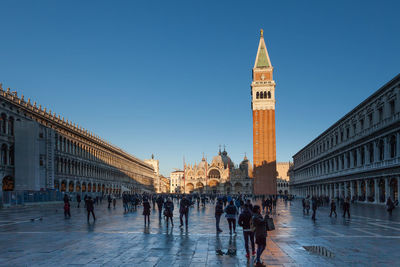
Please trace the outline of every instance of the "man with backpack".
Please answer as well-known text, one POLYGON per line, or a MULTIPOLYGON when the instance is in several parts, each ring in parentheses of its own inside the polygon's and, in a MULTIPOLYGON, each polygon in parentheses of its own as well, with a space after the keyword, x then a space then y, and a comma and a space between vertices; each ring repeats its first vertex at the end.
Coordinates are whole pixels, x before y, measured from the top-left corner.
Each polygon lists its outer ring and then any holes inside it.
POLYGON ((223 208, 223 204, 222 199, 218 199, 215 209, 216 226, 216 230, 218 233, 223 231, 220 228, 220 220, 221 216, 224 212, 223 208))
POLYGON ((252 213, 248 205, 249 204, 245 204, 241 214, 240 215, 238 221, 239 227, 240 225, 243 229, 243 233, 245 244, 246 254, 246 258, 250 259, 249 246, 249 239, 251 243, 252 252, 252 256, 255 256, 256 252, 255 253, 254 232, 254 227, 252 221, 252 213))
POLYGON ((238 213, 236 206, 235 207, 234 203, 232 199, 229 203, 225 208, 226 217, 229 225, 230 235, 232 235, 232 228, 235 235, 236 233, 236 216, 238 213))
POLYGON ((260 258, 262 254, 266 247, 267 229, 266 218, 268 218, 267 214, 264 219, 263 216, 262 218, 260 206, 256 205, 253 208, 253 215, 254 213, 252 220, 255 231, 254 233, 256 241, 257 246, 256 261, 256 267, 265 267, 266 265, 262 263, 260 258))
POLYGON ((186 229, 188 226, 188 218, 189 208, 191 204, 189 199, 185 196, 184 195, 180 203, 180 210, 179 208, 180 216, 180 227, 183 227, 183 216, 185 216, 185 221, 186 229))

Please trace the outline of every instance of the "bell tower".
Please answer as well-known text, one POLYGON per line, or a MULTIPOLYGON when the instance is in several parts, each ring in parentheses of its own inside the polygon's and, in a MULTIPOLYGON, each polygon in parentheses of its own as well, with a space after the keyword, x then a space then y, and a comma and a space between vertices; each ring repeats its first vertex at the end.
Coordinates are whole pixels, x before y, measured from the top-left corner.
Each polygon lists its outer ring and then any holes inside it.
POLYGON ((255 63, 252 72, 252 81, 251 86, 252 102, 253 124, 253 160, 254 194, 277 194, 276 179, 276 147, 275 124, 275 83, 273 79, 273 70, 263 36, 263 31, 261 28, 259 43, 255 63))

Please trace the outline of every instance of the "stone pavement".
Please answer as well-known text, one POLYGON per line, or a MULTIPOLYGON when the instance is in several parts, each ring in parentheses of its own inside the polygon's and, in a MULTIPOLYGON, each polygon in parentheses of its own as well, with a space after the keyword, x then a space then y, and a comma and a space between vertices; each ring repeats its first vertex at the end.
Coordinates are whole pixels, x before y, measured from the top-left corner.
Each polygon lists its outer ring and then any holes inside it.
MULTIPOLYGON (((175 207, 175 227, 167 229, 164 221, 159 222, 157 210, 152 210, 150 227, 144 228, 142 210, 124 215, 119 201, 116 209, 107 209, 106 204, 94 207, 98 220, 87 224, 85 209, 72 207, 72 219, 64 220, 62 205, 18 208, 0 210, 0 266, 65 266, 69 265, 86 266, 253 266, 245 257, 243 238, 239 227, 237 235, 229 236, 226 219, 221 219, 223 233, 216 235, 215 230, 214 208, 211 204, 199 209, 195 207, 190 210, 189 229, 179 229, 178 207, 175 207), (215 250, 220 248, 225 252, 230 248, 237 248, 237 256, 216 255, 215 250)), ((400 262, 400 230, 399 207, 394 212, 393 217, 389 218, 383 207, 358 205, 351 208, 352 218, 348 219, 328 217, 328 207, 323 207, 317 211, 317 220, 314 224, 307 215, 303 215, 300 201, 295 201, 290 205, 279 201, 277 213, 274 217, 276 230, 269 234, 267 248, 262 257, 267 266, 394 266, 400 262), (329 256, 307 251, 304 246, 322 246, 334 255, 329 256)))

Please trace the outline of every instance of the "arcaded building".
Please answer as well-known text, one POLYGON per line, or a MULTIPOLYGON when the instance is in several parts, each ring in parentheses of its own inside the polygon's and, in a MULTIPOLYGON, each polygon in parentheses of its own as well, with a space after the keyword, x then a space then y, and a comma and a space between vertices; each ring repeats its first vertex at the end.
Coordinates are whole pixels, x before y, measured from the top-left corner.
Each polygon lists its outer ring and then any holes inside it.
POLYGON ((252 82, 251 86, 253 125, 253 153, 254 175, 254 194, 258 195, 273 194, 277 194, 276 173, 276 147, 275 124, 275 82, 273 79, 273 68, 267 50, 263 35, 263 30, 261 30, 261 34, 254 66, 252 72, 252 82))
POLYGON ((190 165, 185 165, 183 181, 181 191, 187 193, 204 193, 227 194, 252 194, 253 189, 252 168, 250 163, 246 156, 237 168, 228 155, 225 149, 223 152, 219 151, 218 155, 214 156, 210 164, 204 157, 198 164, 190 165))
POLYGON ((37 104, 18 96, 16 92, 3 91, 0 83, 0 121, 1 163, 0 173, 1 195, 3 203, 20 200, 30 201, 35 192, 47 192, 51 191, 62 192, 67 192, 73 195, 80 194, 120 194, 124 192, 152 192, 155 173, 152 166, 111 144, 92 133, 37 104))
POLYGON ((383 204, 389 198, 399 200, 400 175, 400 75, 398 75, 383 86, 317 137, 293 156, 294 164, 290 171, 290 186, 293 194, 304 196, 308 195, 350 198, 361 202, 383 204))

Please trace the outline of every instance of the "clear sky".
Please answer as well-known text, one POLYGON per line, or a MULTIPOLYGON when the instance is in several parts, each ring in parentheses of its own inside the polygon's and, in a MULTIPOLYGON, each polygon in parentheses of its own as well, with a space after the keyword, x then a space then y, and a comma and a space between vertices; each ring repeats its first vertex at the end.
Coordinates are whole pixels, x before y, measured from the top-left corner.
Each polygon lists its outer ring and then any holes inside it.
POLYGON ((204 152, 209 161, 218 153, 218 144, 226 144, 228 153, 235 163, 240 163, 246 151, 252 161, 252 126, 250 90, 251 73, 259 40, 259 29, 263 28, 276 82, 276 125, 278 161, 289 161, 295 153, 385 83, 400 72, 400 1, 189 1, 2 1, 0 3, 0 83, 75 122, 141 159, 150 158, 152 152, 160 162, 161 173, 167 176, 175 168, 182 168, 183 155, 188 163, 199 162, 204 152))

